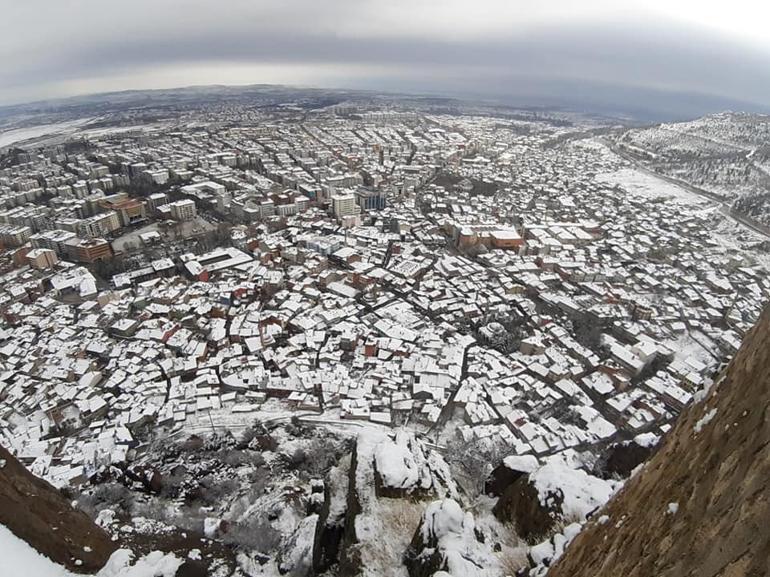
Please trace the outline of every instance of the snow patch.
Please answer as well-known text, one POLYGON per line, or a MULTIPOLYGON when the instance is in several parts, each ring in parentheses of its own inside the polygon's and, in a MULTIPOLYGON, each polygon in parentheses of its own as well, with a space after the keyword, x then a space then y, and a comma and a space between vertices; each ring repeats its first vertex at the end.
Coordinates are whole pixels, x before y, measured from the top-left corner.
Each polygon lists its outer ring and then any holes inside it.
MULTIPOLYGON (((2 568, 0 572, 4 577, 80 577, 41 554, 23 540, 14 535, 6 526, 0 524, 0 551, 2 551, 2 568)), ((183 561, 174 555, 156 551, 140 558, 132 565, 134 555, 129 549, 119 549, 113 553, 105 565, 94 577, 173 577, 183 561)))
POLYGON ((717 409, 715 408, 708 412, 700 419, 696 422, 694 426, 694 430, 695 434, 699 434, 704 426, 706 426, 715 417, 717 413, 717 409))
POLYGON ((102 509, 98 514, 95 521, 97 525, 103 528, 107 528, 111 526, 115 521, 115 511, 111 509, 102 509))
POLYGON ((550 502, 551 494, 563 494, 563 501, 561 506, 564 518, 575 518, 584 520, 589 513, 606 503, 619 486, 619 482, 600 479, 567 464, 562 456, 555 456, 547 459, 544 465, 530 475, 530 479, 538 491, 542 505, 547 507, 554 504, 550 502))
POLYGON ((154 551, 145 556, 138 559, 135 564, 130 565, 133 555, 132 551, 125 549, 120 549, 113 553, 105 566, 98 572, 97 577, 174 577, 178 569, 184 561, 173 554, 169 554, 158 551, 154 551))
POLYGON ((649 432, 637 435, 633 440, 636 444, 642 447, 649 448, 653 447, 659 442, 659 437, 653 433, 649 432))
POLYGON ((419 479, 419 470, 412 452, 406 444, 398 443, 398 437, 396 442, 385 440, 379 444, 375 452, 376 468, 384 486, 396 488, 414 487, 419 479))
POLYGON ((423 539, 427 541, 434 535, 438 540, 451 533, 461 533, 465 515, 457 502, 451 499, 447 499, 442 501, 435 501, 426 508, 425 515, 425 521, 422 528, 423 539))
POLYGON ((503 464, 510 470, 522 472, 528 474, 536 470, 539 465, 539 461, 535 456, 529 455, 523 455, 519 456, 513 455, 515 456, 510 456, 503 459, 503 464))
POLYGON ((654 198, 665 197, 671 201, 679 204, 698 205, 705 204, 701 197, 683 188, 664 179, 635 168, 623 168, 611 173, 598 174, 595 180, 611 185, 619 185, 630 195, 640 198, 654 198))
POLYGON ((204 519, 204 533, 206 537, 210 538, 214 538, 217 534, 219 530, 221 522, 221 519, 212 517, 208 517, 204 519))
POLYGON ((549 539, 543 542, 530 548, 529 554, 535 564, 539 565, 551 560, 555 553, 554 546, 549 539))

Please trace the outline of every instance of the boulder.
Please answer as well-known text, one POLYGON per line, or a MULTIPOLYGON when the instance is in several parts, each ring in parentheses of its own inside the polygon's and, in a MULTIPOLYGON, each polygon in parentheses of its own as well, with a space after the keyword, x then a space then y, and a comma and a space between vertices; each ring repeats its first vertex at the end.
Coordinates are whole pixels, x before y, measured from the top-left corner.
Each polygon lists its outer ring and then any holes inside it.
POLYGON ((486 495, 498 497, 501 496, 507 488, 521 477, 535 470, 538 465, 538 461, 536 457, 529 455, 523 456, 511 456, 504 459, 492 472, 485 482, 484 491, 486 495))
POLYGON ((528 475, 523 475, 505 489, 493 509, 494 515, 502 522, 514 526, 519 536, 531 544, 539 541, 550 533, 561 513, 561 505, 564 495, 557 491, 549 492, 547 501, 541 501, 541 496, 538 490, 530 480, 528 475))
POLYGON ((175 574, 175 577, 205 577, 208 575, 207 564, 201 560, 194 560, 188 558, 179 566, 175 574))
POLYGON ((427 506, 417 529, 403 558, 410 577, 432 577, 443 572, 458 576, 469 577, 495 574, 498 563, 488 547, 480 537, 481 533, 476 529, 473 517, 470 513, 464 513, 459 504, 451 498, 432 502, 427 506))
POLYGON ((445 494, 456 495, 456 489, 446 464, 435 452, 426 449, 423 444, 407 431, 399 431, 393 439, 385 437, 377 445, 374 452, 374 470, 375 490, 377 497, 424 499, 434 498, 445 494))
POLYGON ((574 454, 561 454, 546 458, 539 467, 527 475, 521 477, 507 488, 494 507, 493 512, 501 521, 514 524, 517 528, 519 535, 530 543, 539 542, 548 536, 557 520, 583 521, 595 510, 608 500, 619 485, 618 482, 603 479, 590 475, 579 468, 579 461, 574 454))

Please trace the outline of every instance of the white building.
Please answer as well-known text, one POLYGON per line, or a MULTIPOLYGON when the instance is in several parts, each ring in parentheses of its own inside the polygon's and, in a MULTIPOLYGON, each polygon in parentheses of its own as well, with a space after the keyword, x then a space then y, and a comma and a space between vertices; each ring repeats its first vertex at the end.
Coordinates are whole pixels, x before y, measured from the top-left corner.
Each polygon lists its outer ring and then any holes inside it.
POLYGON ((183 221, 193 220, 197 215, 197 210, 195 202, 189 199, 181 200, 168 204, 171 212, 171 216, 174 220, 183 221))
POLYGON ((82 238, 89 238, 102 237, 121 228, 121 223, 117 212, 113 211, 108 211, 82 220, 76 224, 76 233, 82 238))
POLYGON ((356 201, 355 195, 351 194, 341 194, 331 196, 333 216, 340 218, 347 216, 353 216, 359 214, 360 209, 356 201))

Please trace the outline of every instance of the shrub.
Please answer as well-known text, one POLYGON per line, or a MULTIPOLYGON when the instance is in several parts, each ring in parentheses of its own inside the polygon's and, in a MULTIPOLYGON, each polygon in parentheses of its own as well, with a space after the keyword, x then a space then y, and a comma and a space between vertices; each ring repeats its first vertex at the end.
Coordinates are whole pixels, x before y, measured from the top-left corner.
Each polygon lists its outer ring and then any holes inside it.
POLYGON ((257 551, 263 553, 268 554, 278 548, 281 542, 281 536, 280 532, 273 528, 265 517, 257 515, 252 515, 248 520, 232 524, 222 539, 226 543, 248 551, 257 551))
POLYGON ((221 479, 213 475, 208 475, 199 480, 199 487, 198 498, 207 505, 217 505, 231 498, 239 488, 239 483, 233 478, 221 479))
POLYGON ((90 516, 94 519, 102 509, 110 508, 114 510, 119 514, 126 516, 130 514, 133 502, 133 495, 130 490, 123 485, 118 483, 113 482, 97 486, 92 492, 84 493, 78 498, 78 506, 90 516))

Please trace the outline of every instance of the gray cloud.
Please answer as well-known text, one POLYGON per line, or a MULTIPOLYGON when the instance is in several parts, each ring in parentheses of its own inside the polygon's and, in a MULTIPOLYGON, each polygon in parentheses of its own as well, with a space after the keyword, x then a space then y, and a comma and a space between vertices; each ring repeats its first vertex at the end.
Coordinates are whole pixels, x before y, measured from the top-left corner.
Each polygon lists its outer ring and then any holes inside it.
POLYGON ((746 42, 739 30, 711 29, 679 20, 653 18, 653 13, 604 14, 612 4, 593 2, 595 14, 577 12, 567 19, 569 3, 562 2, 562 13, 541 9, 510 11, 517 2, 486 2, 489 14, 476 10, 452 12, 457 2, 422 1, 382 3, 363 0, 260 2, 237 0, 216 3, 199 0, 134 0, 117 11, 88 0, 65 2, 30 0, 12 5, 9 16, 0 25, 0 101, 55 97, 78 91, 161 86, 164 70, 169 79, 193 85, 232 79, 238 83, 285 82, 401 90, 410 89, 515 99, 525 98, 567 102, 571 99, 587 104, 622 98, 631 106, 648 103, 651 93, 662 99, 685 95, 707 108, 738 101, 770 108, 770 45, 746 42))

